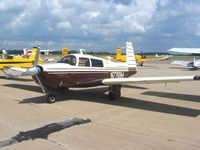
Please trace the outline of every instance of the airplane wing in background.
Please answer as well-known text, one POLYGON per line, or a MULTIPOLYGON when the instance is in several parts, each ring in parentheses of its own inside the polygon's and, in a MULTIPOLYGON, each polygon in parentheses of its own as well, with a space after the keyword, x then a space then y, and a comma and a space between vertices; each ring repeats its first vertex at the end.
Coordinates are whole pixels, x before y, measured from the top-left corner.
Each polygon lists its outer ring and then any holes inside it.
POLYGON ((192 75, 190 76, 176 76, 160 77, 138 77, 122 78, 111 78, 105 79, 101 82, 105 85, 122 85, 139 84, 145 84, 162 83, 170 83, 174 82, 187 81, 200 80, 200 76, 196 75, 197 76, 192 75))
POLYGON ((14 71, 25 72, 28 70, 26 68, 14 67, 10 67, 8 66, 4 68, 9 69, 14 71))
POLYGON ((136 61, 140 62, 153 61, 164 60, 168 59, 165 57, 162 57, 158 58, 144 58, 136 61))
MULTIPOLYGON (((12 67, 6 66, 8 67, 4 67, 7 69, 20 72, 21 73, 16 76, 18 77, 23 76, 29 76, 29 74, 27 74, 27 68, 13 67, 12 67)), ((9 77, 6 78, 17 77, 15 76, 9 75, 11 76, 9 77)))
POLYGON ((169 49, 168 51, 173 52, 183 53, 187 53, 200 54, 200 48, 171 48, 173 49, 169 49))
POLYGON ((188 65, 192 63, 192 61, 178 60, 174 61, 170 64, 172 64, 182 65, 188 67, 188 65))

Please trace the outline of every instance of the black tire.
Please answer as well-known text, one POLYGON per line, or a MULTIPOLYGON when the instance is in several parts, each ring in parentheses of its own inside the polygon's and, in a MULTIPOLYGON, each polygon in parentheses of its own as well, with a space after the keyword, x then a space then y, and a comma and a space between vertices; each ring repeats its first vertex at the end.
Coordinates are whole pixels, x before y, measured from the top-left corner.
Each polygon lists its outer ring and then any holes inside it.
POLYGON ((47 95, 47 102, 50 103, 55 103, 56 99, 56 96, 52 94, 48 94, 50 95, 47 95))
POLYGON ((112 101, 115 100, 116 100, 116 98, 113 92, 109 92, 108 95, 108 99, 112 101))
POLYGON ((121 86, 117 85, 109 87, 109 91, 108 96, 109 100, 112 100, 110 101, 115 100, 121 96, 121 86))

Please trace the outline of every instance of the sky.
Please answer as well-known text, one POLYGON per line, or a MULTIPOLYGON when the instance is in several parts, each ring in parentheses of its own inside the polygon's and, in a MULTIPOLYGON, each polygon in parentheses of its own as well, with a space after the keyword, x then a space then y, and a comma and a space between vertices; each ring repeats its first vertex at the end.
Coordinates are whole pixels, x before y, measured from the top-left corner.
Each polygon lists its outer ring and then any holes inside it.
POLYGON ((70 49, 76 49, 83 48, 87 50, 115 52, 116 47, 119 45, 123 47, 126 41, 131 41, 137 51, 164 51, 174 47, 200 47, 200 0, 73 0, 75 1, 67 0, 0 0, 0 48, 13 49, 31 48, 40 44, 42 49, 56 49, 61 50, 61 48, 66 47, 70 49))

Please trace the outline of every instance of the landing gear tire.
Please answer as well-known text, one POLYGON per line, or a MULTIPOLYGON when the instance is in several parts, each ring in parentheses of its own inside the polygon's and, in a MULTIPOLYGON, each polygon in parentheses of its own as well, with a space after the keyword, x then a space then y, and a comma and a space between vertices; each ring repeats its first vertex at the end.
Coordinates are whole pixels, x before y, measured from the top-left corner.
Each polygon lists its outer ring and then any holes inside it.
POLYGON ((117 99, 117 98, 114 93, 115 92, 109 92, 108 95, 109 100, 111 100, 112 101, 117 99))
POLYGON ((47 102, 50 103, 55 103, 56 99, 56 96, 52 94, 48 94, 47 97, 47 102))
POLYGON ((111 99, 111 101, 115 100, 121 96, 121 86, 115 85, 117 86, 111 86, 109 89, 108 97, 110 101, 111 99))

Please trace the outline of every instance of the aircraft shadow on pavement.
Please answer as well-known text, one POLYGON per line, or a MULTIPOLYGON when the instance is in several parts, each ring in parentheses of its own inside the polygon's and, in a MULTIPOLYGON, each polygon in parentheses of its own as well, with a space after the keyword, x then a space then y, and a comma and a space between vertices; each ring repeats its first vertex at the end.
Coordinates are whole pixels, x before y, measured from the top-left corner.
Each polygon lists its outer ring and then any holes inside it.
MULTIPOLYGON (((107 95, 103 94, 103 93, 107 91, 108 88, 103 87, 103 88, 90 89, 80 90, 74 90, 72 89, 68 95, 58 94, 57 97, 57 104, 59 101, 74 100, 86 102, 85 101, 89 102, 100 103, 101 103, 109 105, 119 106, 124 107, 152 111, 164 113, 173 114, 191 117, 195 117, 199 115, 200 114, 200 110, 196 109, 189 108, 160 103, 152 102, 140 99, 133 98, 121 97, 117 100, 113 101, 108 100, 107 95)), ((28 98, 21 101, 20 104, 27 103, 46 103, 46 97, 44 96, 39 96, 41 97, 28 98)))
POLYGON ((196 102, 200 102, 200 96, 196 95, 180 94, 165 92, 148 91, 147 91, 141 94, 144 94, 142 95, 154 96, 158 97, 169 98, 179 100, 189 101, 196 102))
POLYGON ((199 68, 194 68, 180 67, 168 67, 171 69, 176 69, 182 71, 189 71, 187 72, 195 71, 199 71, 199 68))
POLYGON ((40 87, 39 86, 29 85, 15 84, 4 84, 3 86, 9 87, 13 88, 26 90, 35 92, 42 93, 42 91, 40 87))

